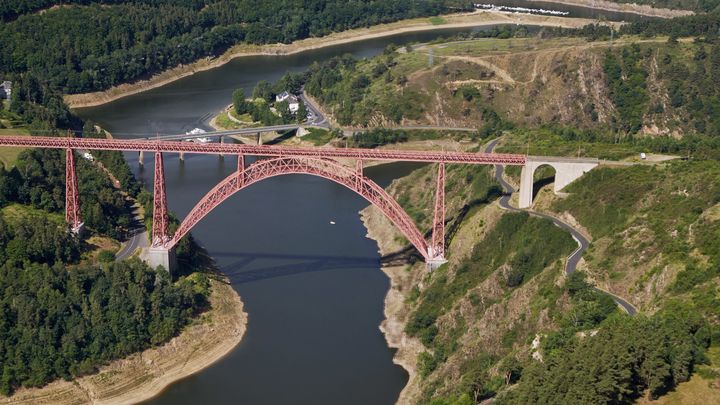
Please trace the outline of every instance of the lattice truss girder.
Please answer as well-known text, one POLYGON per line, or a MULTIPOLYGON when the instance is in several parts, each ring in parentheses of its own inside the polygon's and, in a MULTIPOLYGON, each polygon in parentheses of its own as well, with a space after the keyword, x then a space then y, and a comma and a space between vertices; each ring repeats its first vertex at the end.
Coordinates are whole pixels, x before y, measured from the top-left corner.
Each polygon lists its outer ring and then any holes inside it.
POLYGON ((319 159, 334 158, 347 158, 363 160, 402 161, 409 161, 435 163, 441 162, 450 163, 524 165, 526 161, 526 155, 440 151, 419 151, 347 148, 312 148, 233 144, 181 142, 174 141, 129 140, 109 139, 41 137, 4 136, 0 138, 0 146, 104 150, 188 153, 242 155, 251 155, 267 157, 310 157, 319 159))

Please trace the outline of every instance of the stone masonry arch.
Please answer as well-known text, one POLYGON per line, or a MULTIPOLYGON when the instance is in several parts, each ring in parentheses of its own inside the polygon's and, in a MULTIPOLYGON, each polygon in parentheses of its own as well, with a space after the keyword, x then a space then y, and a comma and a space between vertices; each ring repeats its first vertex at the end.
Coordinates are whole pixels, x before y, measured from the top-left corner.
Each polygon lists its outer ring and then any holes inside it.
POLYGON ((541 166, 548 165, 555 169, 554 193, 557 193, 587 172, 598 166, 600 162, 596 159, 582 159, 562 158, 535 156, 528 156, 526 163, 522 169, 519 202, 519 208, 528 208, 532 206, 533 198, 534 172, 541 166))

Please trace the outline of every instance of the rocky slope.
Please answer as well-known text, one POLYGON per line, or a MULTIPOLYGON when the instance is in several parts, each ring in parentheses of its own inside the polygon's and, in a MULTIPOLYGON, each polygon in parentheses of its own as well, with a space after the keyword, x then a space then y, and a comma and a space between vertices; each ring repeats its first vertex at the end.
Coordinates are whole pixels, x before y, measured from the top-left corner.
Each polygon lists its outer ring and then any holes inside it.
MULTIPOLYGON (((384 269, 393 283, 386 299, 386 317, 383 328, 390 345, 399 349, 395 360, 409 370, 411 378, 398 402, 405 404, 472 404, 512 388, 527 367, 542 360, 548 347, 562 332, 591 337, 604 326, 603 317, 623 319, 621 314, 596 296, 587 301, 580 300, 562 271, 564 258, 575 248, 574 242, 552 225, 535 218, 501 210, 491 197, 481 204, 462 193, 448 193, 450 207, 474 205, 463 218, 449 242, 449 264, 429 274, 422 263, 384 269)), ((641 317, 674 309, 688 310, 712 323, 717 322, 720 305, 715 293, 720 281, 714 269, 718 264, 720 231, 720 187, 717 161, 678 162, 651 165, 600 167, 566 189, 570 195, 555 196, 546 180, 538 179, 542 185, 535 206, 572 220, 594 238, 580 269, 590 282, 626 298, 641 310, 641 317)), ((430 166, 392 184, 389 191, 400 198, 406 208, 419 212, 431 202, 425 185, 434 171, 430 166)), ((384 255, 404 247, 403 239, 377 209, 369 207, 362 213, 371 238, 376 239, 384 255)), ((714 365, 698 367, 703 371, 678 387, 673 397, 694 398, 701 392, 710 398, 720 398, 720 390, 705 387, 716 379, 714 365)), ((469 174, 449 171, 449 183, 463 183, 488 174, 483 172, 469 174)), ((450 223, 456 222, 458 209, 447 210, 450 223)), ((420 216, 418 223, 426 229, 428 221, 420 216)), ((637 382, 634 389, 645 390, 644 385, 637 382)), ((483 186, 491 189, 492 181, 483 186)))

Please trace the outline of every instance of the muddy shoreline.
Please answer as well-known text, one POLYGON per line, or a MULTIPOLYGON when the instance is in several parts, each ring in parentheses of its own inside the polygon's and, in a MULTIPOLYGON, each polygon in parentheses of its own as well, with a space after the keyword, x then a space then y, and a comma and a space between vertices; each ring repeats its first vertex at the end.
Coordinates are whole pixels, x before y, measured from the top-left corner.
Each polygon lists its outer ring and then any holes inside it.
POLYGON ((661 8, 655 8, 648 5, 642 5, 634 3, 620 3, 604 0, 526 0, 529 2, 538 1, 548 3, 553 3, 574 6, 586 7, 599 10, 628 13, 651 17, 671 18, 696 14, 693 11, 685 10, 661 8))
MULTIPOLYGON (((417 355, 424 350, 422 343, 417 339, 407 335, 404 330, 409 315, 406 309, 405 300, 410 287, 415 284, 417 277, 423 277, 422 263, 410 269, 405 266, 384 267, 380 269, 390 278, 390 286, 384 301, 384 312, 385 318, 380 325, 380 329, 384 336, 389 347, 396 350, 393 360, 394 363, 404 368, 409 375, 408 382, 401 392, 396 404, 415 404, 420 395, 420 378, 417 372, 417 355)), ((381 255, 396 251, 404 246, 397 242, 397 232, 392 224, 379 209, 371 205, 360 212, 362 222, 368 230, 367 237, 376 241, 381 255)))

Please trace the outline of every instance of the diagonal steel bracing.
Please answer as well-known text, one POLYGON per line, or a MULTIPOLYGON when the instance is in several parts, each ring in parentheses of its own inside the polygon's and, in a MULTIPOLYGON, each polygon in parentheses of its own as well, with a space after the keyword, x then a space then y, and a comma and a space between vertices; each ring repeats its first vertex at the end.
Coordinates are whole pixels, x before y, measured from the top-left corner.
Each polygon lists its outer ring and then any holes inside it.
POLYGON ((422 151, 346 148, 312 148, 256 145, 184 142, 175 142, 139 140, 42 137, 4 136, 0 138, 0 146, 32 147, 43 148, 61 148, 103 150, 136 151, 211 154, 251 155, 269 157, 311 157, 320 159, 331 158, 345 158, 365 160, 396 161, 408 161, 434 163, 444 162, 449 163, 523 165, 526 161, 526 155, 511 154, 435 151, 422 151))
POLYGON ((79 188, 76 173, 74 154, 73 150, 68 148, 66 151, 66 198, 65 215, 67 223, 76 234, 82 225, 80 209, 79 188))
POLYGON ((165 189, 165 184, 163 158, 162 152, 155 152, 155 159, 154 184, 153 215, 152 247, 163 247, 171 239, 168 233, 168 216, 167 201, 165 189))
POLYGON ((441 162, 438 166, 438 170, 435 196, 434 217, 431 246, 430 247, 431 251, 429 255, 436 258, 444 258, 445 250, 445 164, 441 162))

